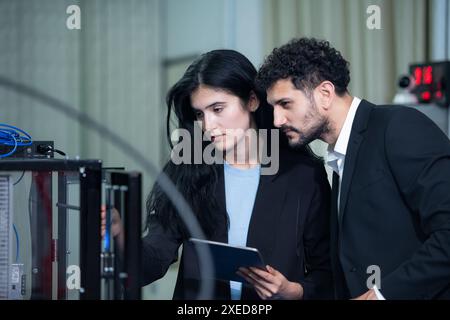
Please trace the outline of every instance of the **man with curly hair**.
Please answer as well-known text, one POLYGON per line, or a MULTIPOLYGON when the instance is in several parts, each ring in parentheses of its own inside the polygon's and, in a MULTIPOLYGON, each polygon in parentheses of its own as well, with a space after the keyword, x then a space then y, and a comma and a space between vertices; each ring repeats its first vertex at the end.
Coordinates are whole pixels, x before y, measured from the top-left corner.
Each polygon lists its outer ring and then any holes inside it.
POLYGON ((381 299, 450 299, 450 142, 444 133, 429 119, 421 113, 411 108, 399 106, 376 106, 367 101, 351 96, 347 88, 350 78, 348 63, 328 42, 309 38, 301 38, 275 49, 266 59, 258 74, 257 83, 260 88, 267 91, 267 99, 274 109, 274 124, 286 134, 292 147, 300 147, 318 138, 329 144, 327 162, 333 170, 333 191, 331 219, 331 252, 336 298, 381 299))

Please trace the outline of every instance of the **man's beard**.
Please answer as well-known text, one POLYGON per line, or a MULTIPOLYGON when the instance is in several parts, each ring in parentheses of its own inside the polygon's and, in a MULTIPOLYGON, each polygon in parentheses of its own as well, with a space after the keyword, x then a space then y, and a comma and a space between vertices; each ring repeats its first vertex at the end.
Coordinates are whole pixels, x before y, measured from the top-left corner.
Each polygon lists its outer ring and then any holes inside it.
POLYGON ((288 138, 288 142, 290 146, 295 149, 299 149, 307 145, 311 142, 322 137, 326 133, 330 132, 330 127, 328 119, 324 117, 320 117, 318 123, 311 128, 305 133, 296 128, 292 126, 285 125, 280 128, 283 131, 289 130, 297 133, 300 136, 294 140, 288 138))

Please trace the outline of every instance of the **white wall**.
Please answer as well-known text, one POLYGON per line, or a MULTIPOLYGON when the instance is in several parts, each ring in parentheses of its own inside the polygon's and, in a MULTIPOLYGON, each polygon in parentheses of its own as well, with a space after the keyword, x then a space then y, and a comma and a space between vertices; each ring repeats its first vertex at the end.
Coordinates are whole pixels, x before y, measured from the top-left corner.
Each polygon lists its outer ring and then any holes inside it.
POLYGON ((235 49, 247 56, 257 67, 262 60, 262 46, 263 42, 262 27, 262 3, 258 0, 239 1, 235 0, 167 0, 165 5, 162 31, 166 37, 166 47, 165 58, 171 59, 203 53, 210 50, 224 48, 235 49))
POLYGON ((450 0, 432 0, 431 3, 431 45, 431 61, 450 60, 450 0))

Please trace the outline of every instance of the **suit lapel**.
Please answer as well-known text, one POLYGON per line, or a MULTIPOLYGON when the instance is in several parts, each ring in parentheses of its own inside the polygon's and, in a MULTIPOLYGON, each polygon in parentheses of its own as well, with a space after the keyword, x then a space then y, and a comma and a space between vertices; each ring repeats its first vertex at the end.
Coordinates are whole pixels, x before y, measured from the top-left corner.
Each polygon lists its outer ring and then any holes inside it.
MULTIPOLYGON (((228 217, 226 210, 225 190, 224 169, 223 165, 217 165, 218 174, 218 178, 215 195, 220 209, 225 211, 226 216, 228 217)), ((215 233, 214 238, 211 240, 221 242, 228 243, 228 223, 224 223, 223 228, 220 228, 219 232, 215 233)), ((228 222, 228 219, 224 222, 228 222)))
MULTIPOLYGON (((261 175, 250 220, 247 238, 247 246, 252 247, 257 247, 263 256, 268 258, 272 251, 273 246, 275 243, 276 232, 275 232, 281 210, 285 201, 285 197, 287 192, 287 178, 282 173, 286 170, 287 164, 280 158, 284 158, 284 154, 280 149, 279 153, 280 161, 280 166, 278 172, 273 175, 261 175)), ((218 184, 216 188, 216 196, 219 205, 226 210, 226 201, 224 171, 223 164, 218 167, 218 184)), ((228 242, 228 227, 227 227, 215 237, 214 241, 228 242)))
POLYGON ((362 133, 367 127, 372 105, 365 100, 362 100, 355 115, 350 136, 347 147, 344 166, 344 173, 341 182, 341 187, 339 209, 339 223, 341 224, 345 213, 348 197, 350 187, 354 172, 355 166, 357 160, 359 149, 364 138, 362 133))
POLYGON ((339 261, 338 254, 339 232, 338 217, 337 204, 339 185, 339 177, 337 173, 333 172, 332 184, 331 203, 330 231, 330 258, 335 278, 337 278, 337 273, 339 261))
POLYGON ((272 249, 275 243, 276 231, 276 227, 278 223, 282 207, 285 201, 286 191, 287 193, 286 179, 280 176, 277 180, 278 174, 276 175, 261 175, 257 193, 249 226, 247 241, 247 246, 253 247, 257 247, 263 256, 267 258, 271 256, 272 249))
POLYGON ((338 216, 338 211, 337 204, 339 185, 339 177, 337 173, 333 171, 332 185, 331 202, 331 222, 330 220, 331 228, 331 241, 332 247, 331 245, 332 249, 336 243, 337 239, 337 232, 334 232, 337 230, 338 224, 337 218, 338 216))

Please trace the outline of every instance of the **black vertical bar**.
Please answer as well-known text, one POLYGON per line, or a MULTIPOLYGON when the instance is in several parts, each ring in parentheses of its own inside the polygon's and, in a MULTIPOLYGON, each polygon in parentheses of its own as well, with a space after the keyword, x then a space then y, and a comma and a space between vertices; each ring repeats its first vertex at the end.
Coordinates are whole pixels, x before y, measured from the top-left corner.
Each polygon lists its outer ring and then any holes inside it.
POLYGON ((32 286, 31 299, 52 299, 52 214, 52 171, 39 171, 37 172, 32 172, 32 179, 28 205, 29 207, 32 248, 32 286))
POLYGON ((100 226, 101 198, 101 169, 87 169, 80 171, 80 231, 81 235, 80 242, 80 257, 81 283, 80 300, 89 300, 100 299, 100 285, 101 281, 100 272, 100 260, 101 232, 100 226))
MULTIPOLYGON (((123 300, 123 292, 125 285, 123 282, 124 279, 119 276, 125 271, 124 266, 124 262, 123 253, 117 240, 115 236, 114 239, 114 298, 116 300, 123 300)), ((122 212, 123 205, 121 195, 123 191, 120 190, 120 188, 115 188, 113 192, 114 192, 114 201, 113 205, 115 209, 119 210, 122 219, 125 216, 126 212, 122 212)), ((125 232, 124 228, 120 232, 125 232)))
POLYGON ((125 200, 127 208, 127 212, 124 218, 125 236, 125 269, 128 276, 126 281, 125 294, 125 300, 137 300, 141 298, 141 283, 140 279, 141 273, 141 222, 142 218, 141 191, 141 173, 131 172, 133 173, 129 173, 128 184, 128 191, 126 194, 125 200))
POLYGON ((431 4, 429 0, 425 0, 425 28, 425 61, 428 62, 430 61, 431 51, 432 50, 430 46, 431 41, 430 40, 431 36, 432 36, 430 32, 431 28, 431 21, 432 21, 430 16, 431 12, 430 8, 431 4))
MULTIPOLYGON (((57 300, 67 300, 66 291, 66 281, 67 259, 67 241, 66 237, 67 215, 67 209, 62 206, 58 206, 58 240, 57 253, 58 273, 57 280, 58 278, 58 283, 57 300)), ((58 171, 58 203, 63 204, 67 204, 67 174, 63 171, 58 171)))

